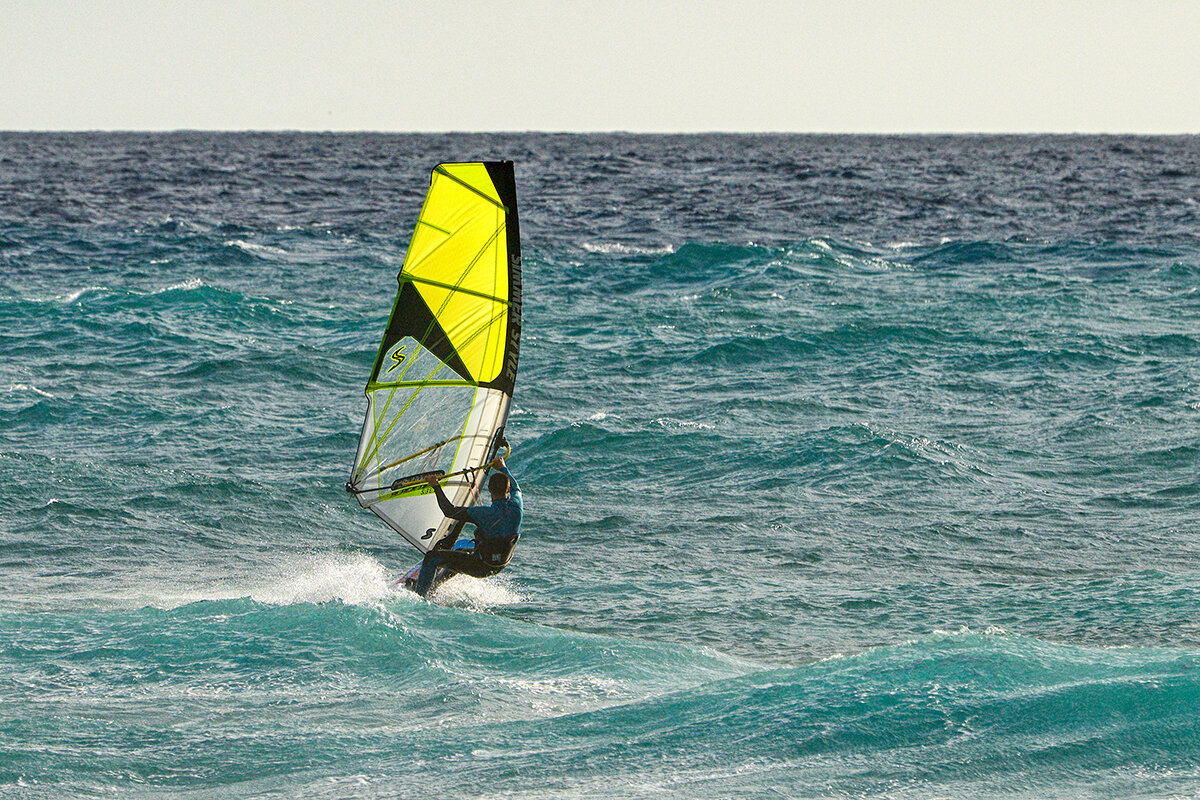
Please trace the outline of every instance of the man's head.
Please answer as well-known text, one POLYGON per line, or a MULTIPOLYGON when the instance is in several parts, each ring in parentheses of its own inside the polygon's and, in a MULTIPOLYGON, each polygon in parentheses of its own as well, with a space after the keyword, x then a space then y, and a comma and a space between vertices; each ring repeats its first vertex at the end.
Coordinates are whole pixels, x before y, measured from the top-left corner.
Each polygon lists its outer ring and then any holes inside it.
POLYGON ((488 484, 488 488, 493 501, 506 497, 510 488, 510 481, 506 474, 499 472, 493 472, 489 478, 488 484))

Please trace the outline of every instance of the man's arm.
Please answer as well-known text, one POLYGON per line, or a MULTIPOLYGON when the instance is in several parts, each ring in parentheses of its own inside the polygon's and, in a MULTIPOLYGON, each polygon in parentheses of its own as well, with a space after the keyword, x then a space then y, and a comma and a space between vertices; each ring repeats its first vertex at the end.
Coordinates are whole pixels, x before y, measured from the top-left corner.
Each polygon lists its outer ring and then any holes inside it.
POLYGON ((502 457, 498 457, 491 462, 490 466, 508 477, 510 482, 509 495, 509 500, 519 507, 522 505, 522 497, 520 488, 516 479, 508 469, 502 457))
POLYGON ((516 479, 512 474, 507 467, 503 457, 497 457, 488 465, 492 468, 508 476, 510 483, 510 492, 519 493, 520 489, 516 479))
POLYGON ((474 522, 469 513, 467 508, 454 506, 446 496, 441 486, 435 477, 430 477, 425 480, 434 490, 439 507, 444 515, 448 518, 468 522, 474 522))

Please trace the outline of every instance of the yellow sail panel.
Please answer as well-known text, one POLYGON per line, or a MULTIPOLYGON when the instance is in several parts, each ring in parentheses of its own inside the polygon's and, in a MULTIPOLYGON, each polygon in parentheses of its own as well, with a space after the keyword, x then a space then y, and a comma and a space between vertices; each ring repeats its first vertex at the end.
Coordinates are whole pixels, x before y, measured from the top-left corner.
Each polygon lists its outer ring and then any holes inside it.
POLYGON ((509 301, 509 259, 505 209, 486 168, 481 164, 443 165, 436 170, 400 275, 413 282, 473 380, 483 383, 494 380, 502 371, 508 322, 506 305, 509 301))
POLYGON ((435 180, 438 175, 448 176, 478 192, 485 195, 497 205, 504 205, 492 181, 491 177, 483 163, 448 163, 439 165, 435 172, 435 180))
POLYGON ((507 303, 490 298, 431 284, 418 284, 418 290, 437 318, 462 363, 476 382, 486 383, 495 379, 503 367, 508 322, 507 303))
POLYGON ((494 196, 496 191, 481 166, 479 173, 486 185, 472 186, 436 172, 403 266, 403 275, 440 282, 500 299, 507 299, 508 262, 505 209, 494 196))

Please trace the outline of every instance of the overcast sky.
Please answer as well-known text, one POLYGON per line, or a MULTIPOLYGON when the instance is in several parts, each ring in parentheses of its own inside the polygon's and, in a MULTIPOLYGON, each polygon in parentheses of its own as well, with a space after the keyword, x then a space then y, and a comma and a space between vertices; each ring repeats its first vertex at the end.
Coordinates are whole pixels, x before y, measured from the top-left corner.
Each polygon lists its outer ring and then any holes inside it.
POLYGON ((497 0, 486 2, 179 0, 0 0, 0 130, 169 129, 270 130, 475 131, 1107 132, 1200 133, 1200 3, 1195 0, 908 0, 697 1, 693 2, 497 0))

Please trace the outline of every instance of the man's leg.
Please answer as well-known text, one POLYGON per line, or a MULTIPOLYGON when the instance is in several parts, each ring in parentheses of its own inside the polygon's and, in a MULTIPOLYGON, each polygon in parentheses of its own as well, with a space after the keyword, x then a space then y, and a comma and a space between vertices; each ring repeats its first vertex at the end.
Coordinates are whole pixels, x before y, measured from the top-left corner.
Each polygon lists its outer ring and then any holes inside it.
POLYGON ((418 595, 422 597, 426 596, 432 586, 433 579, 440 564, 440 557, 438 551, 430 551, 424 558, 421 569, 418 575, 415 590, 418 595))

